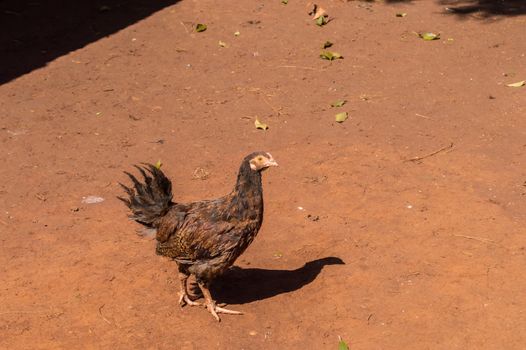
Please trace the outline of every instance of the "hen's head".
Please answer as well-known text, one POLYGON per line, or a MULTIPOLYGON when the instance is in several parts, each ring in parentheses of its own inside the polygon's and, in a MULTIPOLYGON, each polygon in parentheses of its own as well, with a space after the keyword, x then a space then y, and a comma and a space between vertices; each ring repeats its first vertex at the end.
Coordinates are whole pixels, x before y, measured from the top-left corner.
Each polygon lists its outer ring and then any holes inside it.
POLYGON ((268 168, 272 166, 278 166, 278 163, 274 159, 270 153, 266 152, 260 152, 255 152, 247 156, 244 161, 248 162, 252 170, 259 172, 268 168))

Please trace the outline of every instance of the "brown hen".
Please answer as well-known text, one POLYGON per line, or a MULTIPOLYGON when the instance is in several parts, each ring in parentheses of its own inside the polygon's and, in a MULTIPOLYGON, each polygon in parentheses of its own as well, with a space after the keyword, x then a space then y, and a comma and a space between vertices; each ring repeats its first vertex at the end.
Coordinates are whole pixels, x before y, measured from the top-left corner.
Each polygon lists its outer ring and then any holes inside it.
POLYGON ((156 253, 171 258, 178 264, 180 287, 179 302, 182 307, 186 304, 194 306, 203 305, 190 299, 187 292, 187 280, 190 275, 194 275, 205 299, 204 305, 217 321, 221 321, 217 313, 242 314, 239 312, 219 307, 212 298, 209 289, 210 283, 232 265, 251 243, 261 227, 264 212, 261 172, 271 166, 278 166, 271 154, 264 152, 254 152, 243 159, 233 191, 229 194, 220 198, 189 203, 177 203, 172 201, 171 183, 161 170, 152 165, 141 167, 136 166, 144 178, 143 183, 130 173, 125 172, 133 182, 133 188, 121 185, 128 194, 128 198, 119 197, 131 210, 130 218, 156 231, 157 246, 156 253))

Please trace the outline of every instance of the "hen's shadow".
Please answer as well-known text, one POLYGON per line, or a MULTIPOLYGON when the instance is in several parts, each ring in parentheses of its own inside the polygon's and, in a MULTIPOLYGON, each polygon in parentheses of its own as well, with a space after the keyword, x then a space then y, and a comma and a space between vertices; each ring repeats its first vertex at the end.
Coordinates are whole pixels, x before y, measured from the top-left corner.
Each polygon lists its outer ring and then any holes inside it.
POLYGON ((327 257, 307 262, 303 267, 293 270, 274 270, 254 268, 247 268, 233 267, 214 283, 212 289, 212 293, 218 302, 230 304, 243 304, 272 297, 284 293, 295 291, 312 282, 326 265, 345 264, 340 258, 334 257, 327 257))

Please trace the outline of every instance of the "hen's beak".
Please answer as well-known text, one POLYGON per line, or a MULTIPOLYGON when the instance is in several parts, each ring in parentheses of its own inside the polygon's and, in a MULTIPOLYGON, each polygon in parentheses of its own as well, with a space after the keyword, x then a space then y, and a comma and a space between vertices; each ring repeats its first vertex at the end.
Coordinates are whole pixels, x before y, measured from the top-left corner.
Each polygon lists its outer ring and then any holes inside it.
POLYGON ((274 166, 278 166, 278 164, 274 159, 271 154, 267 152, 268 158, 267 162, 265 164, 266 167, 274 166))
POLYGON ((265 164, 266 167, 274 166, 278 166, 278 163, 273 159, 269 159, 265 164))

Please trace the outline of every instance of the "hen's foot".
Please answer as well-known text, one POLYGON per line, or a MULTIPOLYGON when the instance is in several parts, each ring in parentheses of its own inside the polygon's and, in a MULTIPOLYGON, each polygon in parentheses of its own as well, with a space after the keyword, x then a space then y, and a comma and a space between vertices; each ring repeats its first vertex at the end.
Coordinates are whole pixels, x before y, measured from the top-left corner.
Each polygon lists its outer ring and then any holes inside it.
POLYGON ((184 305, 195 306, 201 306, 204 304, 194 301, 192 301, 187 294, 188 293, 182 292, 180 292, 179 295, 179 303, 181 307, 186 306, 184 305))
POLYGON ((205 304, 204 304, 207 309, 218 322, 220 321, 218 314, 221 313, 235 315, 240 315, 243 313, 236 311, 227 309, 217 306, 215 302, 212 298, 210 291, 206 284, 198 280, 198 284, 202 292, 205 299, 205 304))
POLYGON ((220 318, 218 315, 219 313, 235 315, 241 315, 244 313, 237 311, 231 310, 217 306, 215 302, 213 301, 209 301, 205 306, 207 309, 218 322, 220 322, 220 318))

